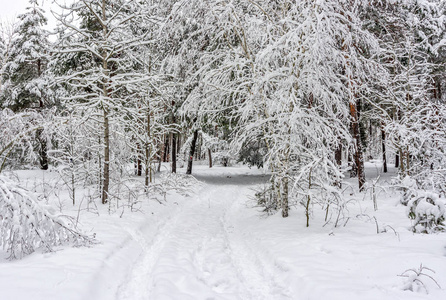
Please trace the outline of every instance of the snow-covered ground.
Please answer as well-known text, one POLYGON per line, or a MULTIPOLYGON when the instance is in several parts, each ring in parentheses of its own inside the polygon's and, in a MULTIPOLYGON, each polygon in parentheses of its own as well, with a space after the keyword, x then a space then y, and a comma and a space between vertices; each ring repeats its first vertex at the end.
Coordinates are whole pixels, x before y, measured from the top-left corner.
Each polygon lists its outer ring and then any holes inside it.
MULTIPOLYGON (((283 220, 279 214, 267 217, 253 204, 253 189, 269 179, 259 170, 241 166, 208 168, 204 166, 194 166, 194 174, 201 183, 193 196, 186 197, 171 192, 165 202, 143 200, 140 212, 119 211, 109 215, 107 206, 99 206, 99 215, 82 210, 79 219, 84 229, 95 234, 100 243, 89 248, 63 248, 54 253, 36 253, 16 261, 0 260, 0 299, 62 299, 66 300, 85 299, 154 299, 328 299, 332 300, 385 299, 446 299, 446 234, 413 234, 410 230, 411 221, 406 217, 406 207, 398 204, 399 194, 391 189, 378 193, 378 211, 374 211, 370 194, 353 195, 346 191, 346 197, 351 200, 343 226, 335 228, 331 225, 324 226, 324 213, 315 205, 310 227, 306 229, 303 207, 292 208, 289 218, 283 220), (407 278, 399 276, 408 269, 418 269, 420 264, 437 272, 424 271, 435 279, 441 288, 426 276, 420 276, 430 293, 402 290, 407 278)), ((67 191, 51 191, 57 179, 56 172, 20 171, 16 175, 29 188, 35 186, 53 197, 55 192, 63 205, 63 212, 77 216, 78 210, 70 207, 67 191)), ((369 162, 367 169, 369 179, 376 177, 380 169, 369 162)), ((380 178, 382 185, 392 177, 391 173, 380 178)))

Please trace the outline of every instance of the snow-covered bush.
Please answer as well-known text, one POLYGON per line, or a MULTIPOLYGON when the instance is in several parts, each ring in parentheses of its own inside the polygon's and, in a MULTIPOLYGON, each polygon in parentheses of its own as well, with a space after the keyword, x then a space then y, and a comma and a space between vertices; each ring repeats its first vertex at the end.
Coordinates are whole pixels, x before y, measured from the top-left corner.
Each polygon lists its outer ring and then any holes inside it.
POLYGON ((0 134, 2 138, 0 140, 0 173, 6 165, 17 165, 17 161, 22 162, 35 162, 38 158, 35 150, 34 136, 36 131, 44 126, 45 122, 41 115, 31 110, 25 111, 21 113, 15 113, 11 110, 6 108, 0 111, 0 134))
POLYGON ((412 230, 415 232, 419 232, 428 233, 446 229, 444 223, 445 219, 445 205, 440 199, 439 195, 433 192, 418 191, 417 195, 412 197, 412 199, 407 203, 408 209, 408 214, 409 218, 413 220, 412 230))
POLYGON ((52 251, 55 246, 70 244, 76 246, 82 246, 90 244, 94 241, 92 238, 82 233, 76 227, 70 217, 62 215, 57 215, 52 209, 44 207, 33 196, 33 195, 16 183, 0 175, 0 244, 9 254, 9 259, 21 258, 39 249, 46 251, 52 251))
POLYGON ((166 192, 171 190, 175 191, 180 194, 185 196, 189 196, 194 193, 195 189, 201 185, 196 178, 191 175, 180 174, 172 173, 166 173, 161 175, 161 184, 166 190, 166 192))
POLYGON ((441 288, 435 279, 429 274, 427 274, 427 270, 432 273, 436 273, 432 269, 425 267, 421 264, 419 268, 408 269, 398 276, 406 278, 403 284, 402 289, 414 292, 423 292, 427 294, 429 293, 428 286, 434 284, 439 288, 441 288))
POLYGON ((410 201, 415 197, 417 196, 417 190, 418 190, 416 181, 412 178, 410 176, 406 176, 402 181, 401 179, 401 183, 397 184, 401 188, 403 192, 401 196, 400 203, 406 206, 407 206, 410 201))
POLYGON ((191 175, 171 173, 163 173, 160 177, 160 182, 151 183, 146 189, 147 194, 152 198, 160 202, 162 201, 157 197, 162 195, 162 200, 166 202, 166 198, 169 191, 173 191, 183 196, 187 197, 193 194, 200 185, 200 182, 196 178, 191 175))
POLYGON ((269 215, 275 213, 279 207, 278 198, 276 193, 271 184, 272 183, 268 183, 255 190, 255 194, 254 195, 257 206, 263 208, 263 212, 264 212, 269 215))

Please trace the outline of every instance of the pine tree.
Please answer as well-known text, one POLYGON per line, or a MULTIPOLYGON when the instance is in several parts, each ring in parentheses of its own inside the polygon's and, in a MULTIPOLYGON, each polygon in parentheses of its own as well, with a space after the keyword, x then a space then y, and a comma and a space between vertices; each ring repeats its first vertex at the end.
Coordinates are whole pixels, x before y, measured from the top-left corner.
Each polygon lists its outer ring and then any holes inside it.
POLYGON ((48 81, 44 74, 48 61, 49 50, 48 33, 43 27, 47 21, 43 11, 38 5, 36 0, 30 0, 32 6, 28 7, 26 13, 19 15, 20 22, 17 27, 15 39, 12 41, 2 72, 4 80, 4 86, 0 101, 3 107, 8 107, 16 111, 22 110, 28 108, 42 108, 49 102, 50 96, 48 88, 48 81))
MULTIPOLYGON (((11 42, 10 48, 2 69, 2 76, 4 81, 0 98, 1 106, 9 108, 16 112, 28 109, 36 109, 45 115, 44 109, 51 103, 52 93, 49 87, 49 79, 45 73, 48 62, 49 49, 48 32, 42 28, 47 21, 44 15, 44 11, 39 7, 36 0, 29 1, 32 6, 27 8, 27 12, 18 17, 20 21, 16 29, 16 36, 11 42)), ((40 167, 45 170, 48 169, 47 139, 43 129, 38 129, 36 132, 37 149, 39 153, 40 167)))

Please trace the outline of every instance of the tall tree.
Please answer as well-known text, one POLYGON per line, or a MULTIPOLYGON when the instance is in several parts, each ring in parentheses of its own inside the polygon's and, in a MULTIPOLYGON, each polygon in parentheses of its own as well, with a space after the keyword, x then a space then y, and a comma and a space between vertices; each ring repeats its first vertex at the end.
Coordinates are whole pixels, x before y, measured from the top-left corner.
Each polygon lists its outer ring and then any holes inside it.
POLYGON ((67 98, 67 105, 87 107, 91 110, 101 114, 101 120, 97 122, 102 128, 102 133, 99 137, 100 143, 103 153, 100 160, 102 164, 101 181, 101 199, 104 204, 108 202, 109 197, 112 157, 113 152, 112 145, 113 136, 112 131, 113 122, 120 119, 126 112, 126 105, 139 90, 143 82, 147 82, 147 76, 133 67, 139 62, 133 54, 133 50, 137 47, 152 42, 145 40, 148 35, 148 30, 137 35, 133 30, 149 23, 151 15, 142 10, 147 6, 141 6, 139 1, 133 0, 110 1, 80 0, 69 6, 61 5, 65 11, 58 17, 60 22, 67 28, 67 32, 59 42, 61 55, 72 54, 86 58, 88 62, 88 68, 82 67, 71 71, 60 79, 67 81, 76 93, 67 98))
POLYGON ((44 72, 48 61, 49 49, 48 32, 42 28, 47 22, 44 12, 38 5, 36 0, 29 1, 32 6, 27 8, 25 13, 18 16, 20 21, 16 29, 17 33, 8 50, 8 54, 2 70, 4 81, 4 86, 2 90, 1 101, 3 107, 8 107, 16 111, 28 108, 43 108, 50 98, 48 86, 48 82, 44 76, 44 72))
MULTIPOLYGON (((3 107, 7 107, 17 112, 27 109, 36 109, 44 113, 43 109, 49 105, 52 101, 52 91, 49 87, 50 83, 49 77, 45 75, 46 68, 49 60, 49 53, 50 45, 48 41, 48 32, 42 28, 48 22, 44 15, 44 11, 38 6, 37 0, 31 0, 26 12, 18 17, 20 21, 16 29, 16 36, 12 41, 2 69, 2 76, 4 81, 1 92, 0 101, 3 107)), ((36 138, 38 146, 40 165, 42 169, 48 169, 47 141, 43 129, 38 129, 36 133, 36 138)))

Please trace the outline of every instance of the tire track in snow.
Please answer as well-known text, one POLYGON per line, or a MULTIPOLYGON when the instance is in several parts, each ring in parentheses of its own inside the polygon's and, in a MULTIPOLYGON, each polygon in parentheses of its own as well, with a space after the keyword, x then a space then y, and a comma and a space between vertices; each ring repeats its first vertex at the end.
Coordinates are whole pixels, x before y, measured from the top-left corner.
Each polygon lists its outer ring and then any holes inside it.
MULTIPOLYGON (((289 299, 288 291, 277 275, 280 270, 256 249, 248 245, 241 235, 230 232, 235 225, 232 215, 238 201, 245 202, 245 194, 252 183, 234 185, 206 184, 195 199, 189 199, 171 214, 170 219, 159 222, 155 233, 151 235, 153 230, 129 232, 141 246, 142 254, 118 290, 116 299, 263 299, 289 299)), ((148 219, 147 226, 153 227, 148 219)))
POLYGON ((272 257, 267 257, 262 253, 257 244, 253 244, 252 239, 249 239, 248 233, 241 234, 242 229, 236 227, 235 222, 230 220, 229 216, 233 216, 232 211, 236 211, 237 203, 243 203, 243 199, 231 202, 231 205, 220 220, 223 228, 233 264, 237 266, 238 271, 250 293, 256 297, 249 299, 292 299, 291 293, 286 285, 282 282, 277 274, 287 272, 271 262, 272 257))
POLYGON ((153 236, 149 234, 152 225, 150 219, 136 231, 127 230, 132 237, 142 248, 142 253, 135 263, 129 274, 128 273, 125 280, 120 286, 117 292, 116 299, 130 299, 134 300, 143 299, 149 299, 152 282, 151 281, 151 274, 154 266, 158 258, 169 235, 169 232, 175 228, 176 220, 178 217, 178 212, 176 211, 166 219, 158 223, 153 236))

